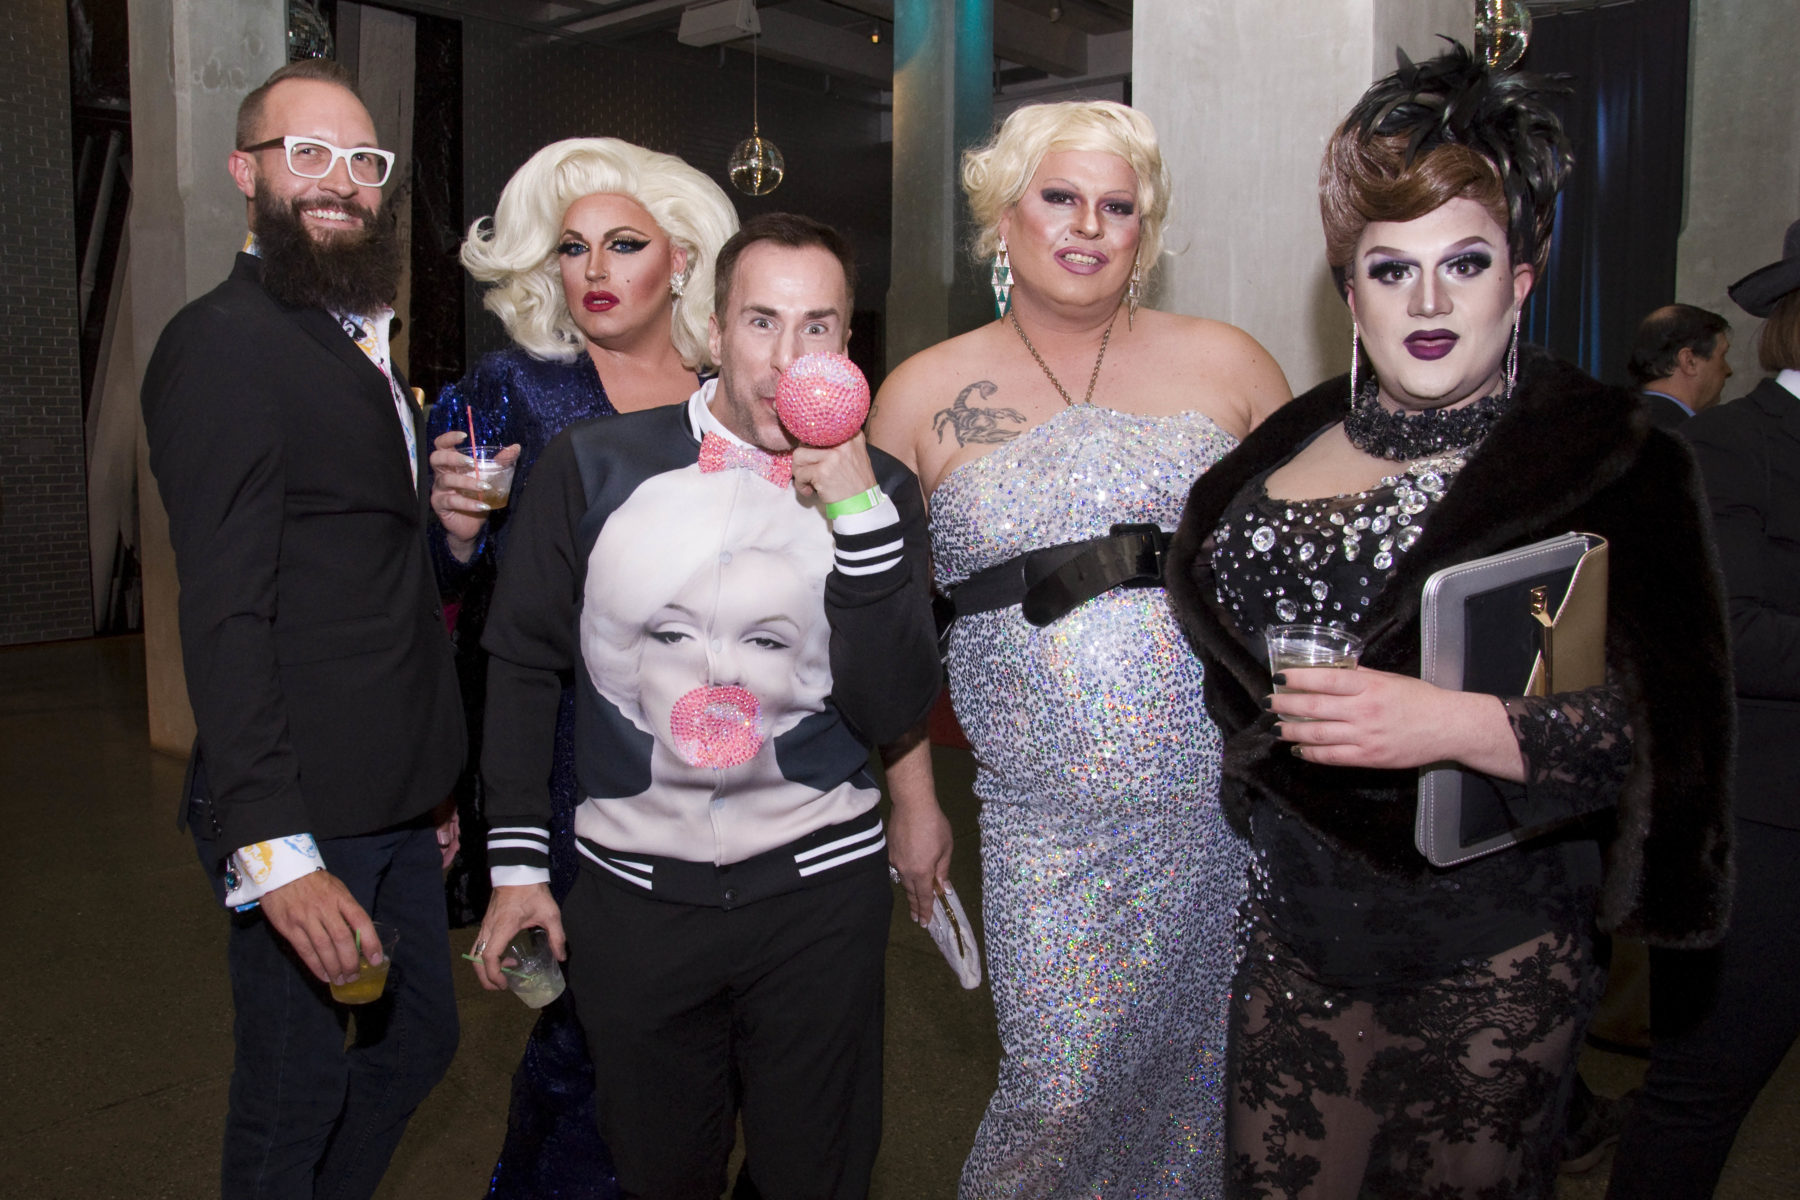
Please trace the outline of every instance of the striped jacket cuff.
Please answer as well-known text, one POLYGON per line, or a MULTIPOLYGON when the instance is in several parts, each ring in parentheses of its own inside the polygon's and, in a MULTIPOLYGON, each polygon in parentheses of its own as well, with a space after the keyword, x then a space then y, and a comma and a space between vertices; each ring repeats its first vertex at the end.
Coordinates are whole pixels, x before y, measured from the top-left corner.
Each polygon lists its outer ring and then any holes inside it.
MULTIPOLYGON (((547 875, 550 864, 548 828, 542 826, 516 824, 492 826, 488 833, 487 848, 490 873, 494 874, 504 868, 527 868, 544 871, 547 875)), ((498 878, 493 881, 500 886, 498 878)))
MULTIPOLYGON (((834 528, 835 566, 838 573, 852 581, 885 574, 899 567, 904 560, 905 545, 901 525, 895 522, 860 532, 848 532, 839 527, 834 528)), ((891 500, 883 503, 890 512, 894 512, 891 500)))

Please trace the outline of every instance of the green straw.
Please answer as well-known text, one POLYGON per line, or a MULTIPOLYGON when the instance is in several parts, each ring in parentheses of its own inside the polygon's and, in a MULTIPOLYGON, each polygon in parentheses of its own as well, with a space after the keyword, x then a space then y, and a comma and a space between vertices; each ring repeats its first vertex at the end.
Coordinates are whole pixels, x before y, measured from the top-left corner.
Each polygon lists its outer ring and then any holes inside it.
MULTIPOLYGON (((519 978, 529 978, 531 974, 502 966, 498 968, 505 974, 519 978)), ((467 953, 463 953, 461 957, 470 962, 481 963, 486 960, 478 956, 467 953)))

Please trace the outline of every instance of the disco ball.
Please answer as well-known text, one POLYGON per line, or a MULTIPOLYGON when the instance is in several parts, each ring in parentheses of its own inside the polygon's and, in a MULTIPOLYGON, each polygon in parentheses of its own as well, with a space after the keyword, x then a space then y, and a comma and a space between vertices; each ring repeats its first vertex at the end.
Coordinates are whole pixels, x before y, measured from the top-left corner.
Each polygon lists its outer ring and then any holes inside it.
POLYGON ((1476 51, 1492 70, 1508 70, 1519 62, 1527 48, 1532 26, 1532 17, 1524 0, 1479 0, 1476 9, 1474 27, 1476 51))
POLYGON ((782 182, 785 171, 784 157, 778 147, 767 139, 755 135, 739 143, 732 154, 728 166, 730 179, 737 189, 749 195, 760 196, 772 193, 782 182))

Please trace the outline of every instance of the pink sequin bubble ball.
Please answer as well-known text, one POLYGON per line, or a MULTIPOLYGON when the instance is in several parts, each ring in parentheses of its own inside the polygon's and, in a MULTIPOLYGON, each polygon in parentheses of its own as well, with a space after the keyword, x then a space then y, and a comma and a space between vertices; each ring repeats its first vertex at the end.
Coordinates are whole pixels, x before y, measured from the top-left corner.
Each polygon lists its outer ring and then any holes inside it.
POLYGON ((834 353, 814 353, 795 360, 782 375, 775 399, 775 410, 785 429, 805 445, 823 448, 835 447, 854 437, 866 420, 871 400, 866 378, 849 357, 834 353))
POLYGON ((680 697, 672 707, 670 721, 676 752, 689 765, 703 768, 722 769, 742 765, 755 757, 763 743, 759 702, 752 693, 738 686, 703 686, 692 690, 680 697))

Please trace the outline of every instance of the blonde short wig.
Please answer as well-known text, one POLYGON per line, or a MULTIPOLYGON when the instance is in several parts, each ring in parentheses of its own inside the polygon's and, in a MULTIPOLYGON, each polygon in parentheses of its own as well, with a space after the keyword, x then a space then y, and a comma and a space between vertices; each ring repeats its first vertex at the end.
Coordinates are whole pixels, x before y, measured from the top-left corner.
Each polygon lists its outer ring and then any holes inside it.
POLYGON ((1001 215, 1022 198, 1043 157, 1053 152, 1080 151, 1111 153, 1124 160, 1137 174, 1140 226, 1137 261, 1146 273, 1156 266, 1161 254, 1163 228, 1169 207, 1171 184, 1150 119, 1133 109, 1112 101, 1079 101, 1022 106, 1007 117, 995 137, 963 154, 962 183, 977 228, 971 248, 978 261, 997 253, 1001 215))
POLYGON ((572 138, 553 143, 536 152, 507 182, 493 216, 475 221, 461 250, 462 264, 478 282, 494 285, 484 291, 483 304, 501 320, 514 343, 539 359, 571 361, 584 350, 584 339, 566 306, 557 253, 565 212, 577 199, 596 194, 624 195, 643 207, 671 241, 688 253, 684 293, 672 303, 671 342, 691 370, 711 366, 706 325, 713 306, 714 271, 718 250, 739 226, 736 213, 720 186, 681 159, 613 138, 572 138))

